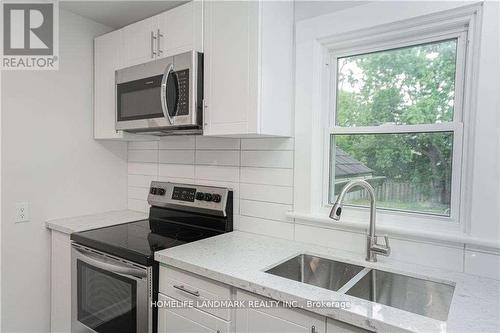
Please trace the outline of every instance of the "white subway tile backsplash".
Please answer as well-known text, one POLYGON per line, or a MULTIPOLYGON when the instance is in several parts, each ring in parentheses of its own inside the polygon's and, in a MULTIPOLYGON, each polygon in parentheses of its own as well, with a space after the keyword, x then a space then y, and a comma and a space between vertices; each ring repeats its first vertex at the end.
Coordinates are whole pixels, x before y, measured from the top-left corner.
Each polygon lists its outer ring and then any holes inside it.
POLYGON ((240 214, 242 215, 285 222, 292 222, 292 220, 286 217, 286 213, 292 209, 292 205, 281 204, 268 202, 257 201, 242 199, 240 201, 240 214))
POLYGON ((156 150, 129 150, 128 153, 128 161, 131 162, 138 162, 153 163, 157 163, 158 161, 158 151, 156 150))
POLYGON ((252 184, 240 183, 240 198, 245 199, 286 204, 293 204, 293 192, 292 187, 288 187, 269 185, 252 184))
POLYGON ((294 236, 294 224, 290 223, 261 219, 253 217, 241 216, 240 214, 239 219, 235 225, 235 229, 242 231, 259 234, 264 234, 270 236, 279 238, 283 238, 293 240, 294 236))
POLYGON ((195 149, 195 137, 193 136, 166 136, 161 138, 159 142, 159 149, 178 149, 182 150, 195 149))
POLYGON ((465 258, 464 269, 465 273, 483 276, 495 279, 500 280, 500 255, 496 253, 489 253, 485 252, 468 250, 466 248, 465 253, 465 258))
POLYGON ((147 198, 149 192, 149 188, 139 187, 133 187, 129 186, 128 189, 128 198, 131 199, 143 200, 146 198, 147 198))
POLYGON ((302 242, 314 244, 358 253, 362 256, 365 252, 366 244, 366 237, 364 233, 356 233, 347 231, 343 231, 334 229, 330 229, 300 224, 295 224, 295 240, 302 242))
POLYGON ((418 264, 426 266, 438 267, 444 269, 456 271, 463 271, 464 264, 463 251, 463 247, 442 246, 438 244, 424 243, 411 240, 399 239, 391 237, 391 259, 418 264))
POLYGON ((157 180, 157 176, 137 175, 129 174, 128 177, 128 186, 131 187, 144 187, 149 188, 151 183, 151 181, 157 180))
POLYGON ((133 162, 129 162, 128 165, 128 174, 137 175, 149 175, 154 176, 158 175, 158 164, 156 163, 145 163, 133 162))
POLYGON ((254 139, 241 139, 241 150, 294 150, 294 140, 291 138, 258 138, 254 139))
POLYGON ((226 150, 227 151, 221 150, 196 150, 196 156, 195 160, 197 165, 208 165, 231 166, 239 166, 240 162, 240 151, 226 150))
POLYGON ((173 177, 170 176, 159 176, 158 179, 158 181, 167 182, 179 183, 186 184, 195 184, 195 182, 194 178, 173 177))
POLYGON ((159 163, 168 164, 194 164, 195 158, 195 150, 159 150, 159 163))
POLYGON ((293 151, 241 151, 241 166, 256 167, 283 168, 293 168, 293 151))
POLYGON ((128 208, 131 210, 143 212, 148 212, 150 207, 147 201, 148 200, 138 200, 130 198, 128 200, 128 208))
MULTIPOLYGON (((361 259, 365 254, 366 235, 362 232, 332 229, 324 226, 305 225, 287 218, 286 213, 293 209, 294 161, 294 138, 268 138, 246 139, 217 138, 197 136, 173 136, 163 137, 160 141, 132 142, 128 143, 128 209, 146 212, 150 209, 147 199, 150 183, 154 180, 231 188, 234 193, 234 228, 237 230, 306 242, 359 253, 361 259)), ((484 276, 500 280, 500 254, 446 244, 391 237, 392 259, 484 276)))
POLYGON ((293 169, 271 168, 242 167, 240 170, 240 180, 242 183, 265 184, 272 185, 289 186, 293 186, 293 169))
POLYGON ((190 164, 158 164, 159 168, 158 175, 161 176, 169 177, 184 178, 189 178, 194 179, 194 165, 190 164))
POLYGON ((195 178, 198 179, 212 180, 232 182, 239 182, 239 167, 217 166, 213 166, 195 165, 195 178))
POLYGON ((158 148, 158 141, 129 141, 128 144, 128 150, 141 149, 146 149, 157 150, 158 148))
POLYGON ((199 150, 240 150, 240 139, 226 138, 207 137, 201 136, 196 136, 196 149, 199 150))
POLYGON ((233 197, 238 198, 239 198, 239 191, 240 185, 238 182, 220 181, 212 180, 200 179, 196 179, 194 184, 206 186, 225 187, 232 190, 233 192, 233 197))

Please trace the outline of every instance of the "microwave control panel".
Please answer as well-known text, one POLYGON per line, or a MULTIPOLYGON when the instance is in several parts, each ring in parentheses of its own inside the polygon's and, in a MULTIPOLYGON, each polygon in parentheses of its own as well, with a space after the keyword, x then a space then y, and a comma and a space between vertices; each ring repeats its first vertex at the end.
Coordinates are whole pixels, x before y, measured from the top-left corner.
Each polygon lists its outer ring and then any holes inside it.
POLYGON ((177 78, 178 86, 178 100, 176 116, 189 115, 189 69, 180 70, 175 72, 177 78))

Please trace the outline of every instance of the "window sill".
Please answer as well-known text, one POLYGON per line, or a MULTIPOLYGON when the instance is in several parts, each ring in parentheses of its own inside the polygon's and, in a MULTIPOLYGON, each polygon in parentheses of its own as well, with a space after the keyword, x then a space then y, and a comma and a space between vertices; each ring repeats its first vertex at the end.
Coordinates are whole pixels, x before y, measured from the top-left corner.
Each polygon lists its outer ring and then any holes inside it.
MULTIPOLYGON (((377 226, 377 231, 394 235, 404 236, 403 237, 430 241, 433 242, 445 242, 463 245, 474 246, 490 249, 494 251, 500 250, 500 240, 486 239, 477 238, 460 232, 450 232, 426 231, 408 228, 404 228, 384 225, 379 223, 377 226)), ((301 224, 332 229, 338 229, 352 231, 358 231, 366 232, 368 228, 368 221, 364 222, 352 221, 353 220, 334 221, 325 215, 292 211, 287 213, 287 216, 294 219, 296 224, 301 224)))

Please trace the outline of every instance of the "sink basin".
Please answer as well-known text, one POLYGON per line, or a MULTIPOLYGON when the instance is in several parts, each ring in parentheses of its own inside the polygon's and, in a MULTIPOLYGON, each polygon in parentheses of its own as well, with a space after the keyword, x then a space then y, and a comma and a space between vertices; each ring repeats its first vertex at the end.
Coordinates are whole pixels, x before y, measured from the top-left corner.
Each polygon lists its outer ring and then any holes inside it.
POLYGON ((305 254, 301 254, 278 265, 265 272, 292 280, 343 293, 355 297, 382 304, 431 318, 443 321, 447 320, 450 306, 455 287, 453 285, 379 270, 305 254))
POLYGON ((337 291, 355 276, 362 271, 364 267, 305 254, 301 254, 266 271, 268 273, 312 285, 335 291, 337 291))
POLYGON ((454 286, 447 284, 412 277, 373 269, 371 270, 345 293, 345 294, 375 302, 439 320, 446 321, 454 290, 454 286))

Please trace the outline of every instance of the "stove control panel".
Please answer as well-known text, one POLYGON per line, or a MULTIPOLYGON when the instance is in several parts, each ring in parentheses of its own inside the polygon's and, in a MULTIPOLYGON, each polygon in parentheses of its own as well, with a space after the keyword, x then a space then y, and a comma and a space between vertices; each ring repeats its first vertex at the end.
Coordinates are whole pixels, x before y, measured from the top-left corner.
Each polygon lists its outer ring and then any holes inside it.
POLYGON ((151 184, 148 199, 148 203, 153 206, 178 209, 187 211, 200 212, 221 216, 226 216, 226 206, 230 191, 230 189, 218 187, 173 183, 153 181, 151 184))

